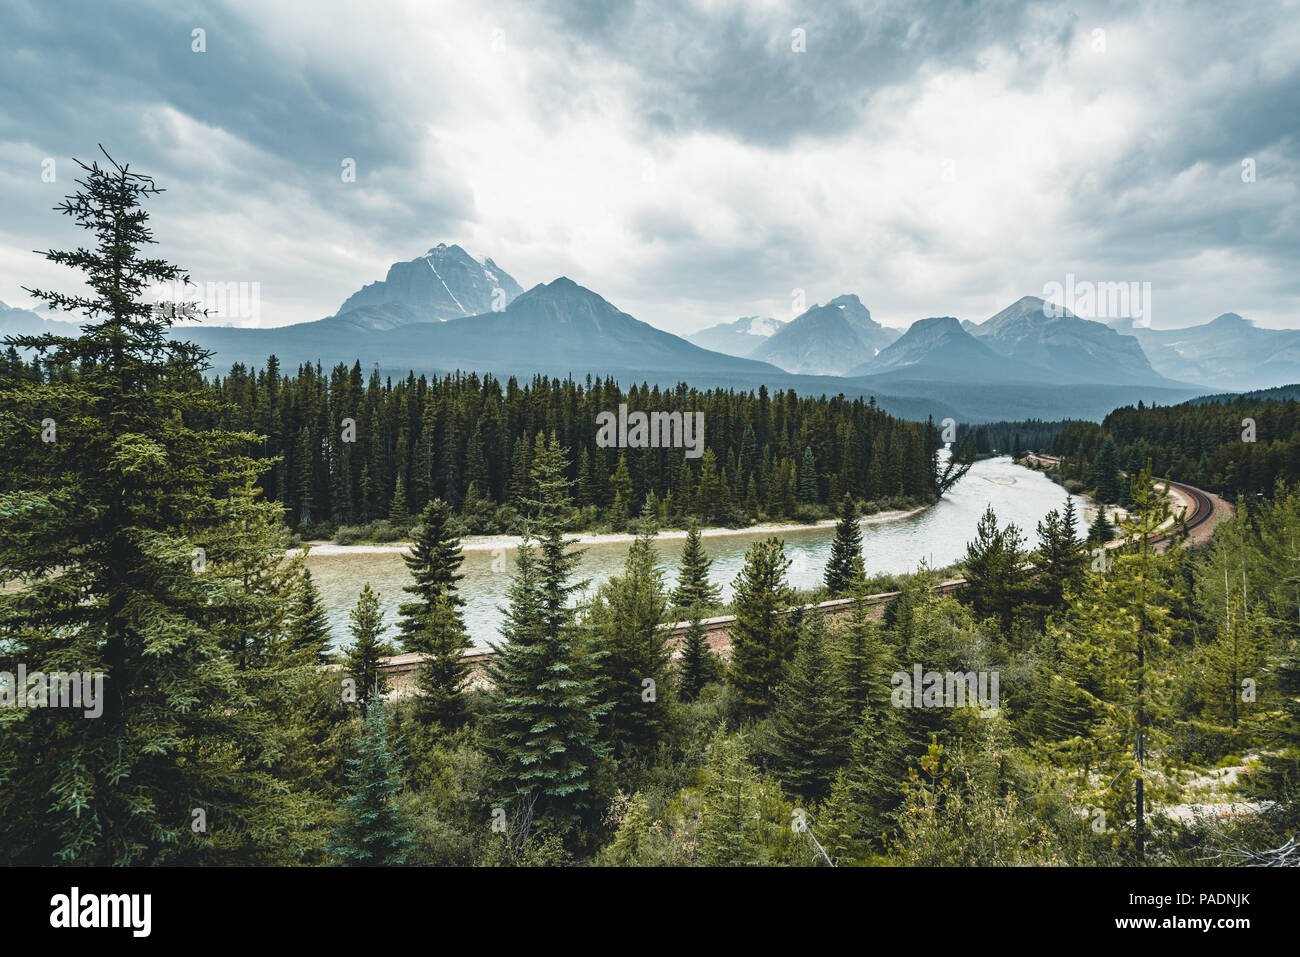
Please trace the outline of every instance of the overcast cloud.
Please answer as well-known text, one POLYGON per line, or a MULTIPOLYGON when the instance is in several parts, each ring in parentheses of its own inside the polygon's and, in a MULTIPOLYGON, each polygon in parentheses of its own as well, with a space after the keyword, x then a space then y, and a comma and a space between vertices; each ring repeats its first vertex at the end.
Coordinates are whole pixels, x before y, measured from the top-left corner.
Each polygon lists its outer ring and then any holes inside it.
POLYGON ((1151 282, 1155 327, 1195 324, 1232 310, 1270 326, 1300 326, 1300 26, 1298 3, 816 3, 814 11, 778 2, 355 2, 99 3, 0 1, 0 301, 31 308, 22 285, 68 286, 70 280, 31 251, 79 242, 71 223, 49 210, 72 186, 74 157, 93 159, 98 142, 169 189, 152 207, 161 253, 205 282, 259 282, 264 326, 329 316, 352 291, 442 241, 494 259, 526 288, 565 274, 639 318, 680 334, 746 314, 790 318, 794 288, 810 303, 856 292, 879 320, 898 327, 932 314, 979 321, 1018 298, 1064 279, 1151 282), (356 183, 341 179, 343 160, 356 160, 356 183), (194 29, 205 30, 206 52, 192 52, 194 29), (42 182, 44 160, 55 160, 56 182, 42 182), (1243 182, 1243 160, 1254 160, 1255 182, 1243 182))

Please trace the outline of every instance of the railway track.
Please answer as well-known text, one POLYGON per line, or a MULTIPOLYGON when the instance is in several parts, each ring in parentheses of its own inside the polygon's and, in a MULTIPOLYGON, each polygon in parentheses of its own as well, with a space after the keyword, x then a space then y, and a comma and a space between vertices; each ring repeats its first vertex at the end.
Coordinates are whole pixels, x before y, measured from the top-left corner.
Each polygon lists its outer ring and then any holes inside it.
MULTIPOLYGON (((1206 493, 1200 489, 1183 483, 1169 481, 1169 487, 1178 490, 1190 498, 1193 504, 1190 514, 1185 515, 1182 523, 1189 533, 1212 518, 1215 511, 1214 503, 1206 493)), ((1164 535, 1155 539, 1154 544, 1161 546, 1167 545, 1173 538, 1169 535, 1164 535)))
MULTIPOLYGON (((415 671, 424 656, 415 652, 381 659, 380 667, 394 680, 389 695, 407 693, 413 685, 415 671)), ((1192 508, 1182 521, 1189 533, 1211 519, 1216 511, 1215 503, 1208 494, 1198 488, 1182 483, 1169 481, 1170 488, 1179 490, 1191 500, 1192 508)), ((733 616, 721 616, 703 622, 707 639, 714 651, 727 656, 730 651, 729 629, 735 620, 733 616)), ((836 599, 801 607, 804 613, 820 613, 829 617, 850 612, 857 603, 856 599, 836 599)), ((478 680, 482 680, 484 662, 494 656, 494 651, 476 648, 467 650, 464 654, 478 680)), ((884 608, 900 592, 890 592, 866 596, 862 601, 880 610, 873 617, 883 612, 884 608)), ((953 579, 936 584, 935 592, 948 593, 957 591, 966 586, 965 579, 953 579)), ((672 635, 670 640, 675 644, 683 639, 690 623, 681 622, 671 625, 672 635)), ((1172 535, 1163 535, 1152 540, 1156 548, 1166 548, 1173 540, 1172 535)), ((787 614, 796 609, 786 609, 787 614)))

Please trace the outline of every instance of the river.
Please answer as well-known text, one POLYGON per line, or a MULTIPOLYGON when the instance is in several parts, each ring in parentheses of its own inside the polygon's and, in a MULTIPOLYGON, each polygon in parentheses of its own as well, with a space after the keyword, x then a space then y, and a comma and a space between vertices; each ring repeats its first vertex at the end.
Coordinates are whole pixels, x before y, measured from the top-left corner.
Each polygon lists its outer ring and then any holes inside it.
MULTIPOLYGON (((1036 524, 1050 509, 1064 505, 1065 490, 1037 472, 1014 464, 1008 456, 977 461, 963 480, 932 507, 907 518, 863 526, 863 552, 868 574, 914 572, 922 560, 934 568, 960 561, 986 505, 992 504, 1000 522, 1015 521, 1033 543, 1036 524)), ((389 639, 395 638, 396 607, 406 597, 401 589, 411 581, 399 551, 360 552, 310 555, 307 562, 325 605, 336 644, 349 641, 348 614, 364 581, 379 592, 389 639)), ((471 638, 478 646, 496 640, 513 566, 514 549, 466 551, 460 592, 467 602, 463 613, 471 638)), ((788 578, 795 587, 814 588, 820 584, 833 535, 833 526, 780 532, 793 563, 788 578)), ((742 565, 747 548, 770 533, 744 533, 704 538, 705 551, 713 558, 712 579, 723 588, 724 599, 730 599, 732 584, 742 565)), ((579 574, 594 585, 621 569, 628 545, 604 543, 586 546, 579 574)), ((658 543, 668 584, 674 582, 681 538, 658 543)), ((1085 499, 1075 497, 1081 525, 1085 499)))

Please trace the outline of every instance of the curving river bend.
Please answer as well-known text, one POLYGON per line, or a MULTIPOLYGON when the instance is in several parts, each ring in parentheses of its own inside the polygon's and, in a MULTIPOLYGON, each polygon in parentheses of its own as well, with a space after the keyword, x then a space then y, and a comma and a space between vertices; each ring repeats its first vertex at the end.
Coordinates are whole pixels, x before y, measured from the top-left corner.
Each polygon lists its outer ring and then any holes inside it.
MULTIPOLYGON (((964 479, 934 506, 907 518, 863 526, 863 551, 868 574, 913 572, 923 559, 932 567, 948 566, 962 557, 986 505, 992 504, 1000 522, 1015 521, 1032 544, 1037 522, 1051 509, 1064 505, 1066 491, 1037 472, 1015 465, 1008 456, 977 461, 964 479)), ((310 554, 307 562, 326 607, 336 644, 349 642, 348 614, 364 581, 378 591, 389 628, 384 637, 393 639, 397 605, 406 598, 401 589, 411 581, 399 551, 359 551, 336 554, 310 554)), ((513 565, 514 549, 467 549, 460 592, 466 601, 464 615, 471 638, 477 646, 496 641, 513 565)), ((788 577, 795 587, 812 588, 820 584, 833 536, 833 526, 779 532, 793 562, 788 577)), ((724 599, 730 599, 731 586, 752 543, 772 533, 743 533, 703 538, 705 550, 713 558, 712 579, 723 587, 724 599)), ((588 589, 621 569, 628 548, 624 542, 587 545, 579 573, 592 581, 588 589)), ((681 538, 658 541, 667 583, 674 582, 681 538)), ((1086 499, 1074 496, 1082 527, 1086 499)))

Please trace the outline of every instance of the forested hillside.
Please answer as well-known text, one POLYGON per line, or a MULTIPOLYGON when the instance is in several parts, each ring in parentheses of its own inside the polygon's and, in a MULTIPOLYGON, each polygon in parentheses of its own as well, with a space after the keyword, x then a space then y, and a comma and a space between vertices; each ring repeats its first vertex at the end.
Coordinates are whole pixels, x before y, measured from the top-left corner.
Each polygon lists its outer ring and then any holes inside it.
POLYGON ((1135 473, 1150 461, 1154 473, 1219 493, 1234 501, 1240 495, 1270 494, 1276 483, 1300 481, 1300 402, 1242 398, 1225 402, 1189 403, 1164 407, 1129 406, 1111 412, 1101 424, 1072 423, 1051 443, 1050 452, 1064 457, 1063 476, 1090 485, 1098 457, 1114 458, 1122 470, 1135 473))
MULTIPOLYGON (((440 498, 456 509, 469 533, 519 532, 522 501, 531 495, 529 471, 541 441, 554 434, 570 459, 565 475, 574 482, 579 527, 609 526, 620 531, 649 507, 660 524, 680 526, 693 517, 706 524, 746 524, 755 519, 811 519, 831 515, 845 493, 876 508, 933 502, 943 483, 933 460, 939 437, 933 425, 900 421, 861 399, 799 397, 795 392, 700 391, 684 385, 669 391, 643 385, 622 389, 614 381, 535 378, 524 383, 471 373, 430 380, 413 376, 395 382, 340 365, 324 375, 318 367, 304 366, 293 376, 282 375, 273 356, 265 370, 254 372, 239 366, 207 385, 193 384, 215 410, 194 423, 262 435, 248 452, 269 466, 259 484, 267 497, 285 505, 287 523, 305 534, 330 536, 340 527, 387 521, 373 533, 403 534, 431 498, 440 498), (691 458, 680 448, 599 448, 596 417, 605 410, 615 414, 622 403, 631 411, 703 412, 703 450, 691 458)), ((24 364, 13 349, 0 358, 0 376, 54 383, 70 374, 49 363, 24 364)))

